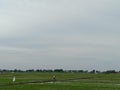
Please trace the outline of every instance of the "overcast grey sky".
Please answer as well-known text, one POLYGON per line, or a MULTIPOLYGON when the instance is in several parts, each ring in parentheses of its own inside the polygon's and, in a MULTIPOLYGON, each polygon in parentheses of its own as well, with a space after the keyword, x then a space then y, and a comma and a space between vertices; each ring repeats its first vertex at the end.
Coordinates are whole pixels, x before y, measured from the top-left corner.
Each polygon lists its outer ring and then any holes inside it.
POLYGON ((33 69, 31 68, 38 69, 38 68, 45 69, 53 69, 57 68, 70 69, 85 69, 90 70, 94 69, 103 70, 113 69, 120 70, 120 0, 0 0, 0 68, 9 69, 33 69))

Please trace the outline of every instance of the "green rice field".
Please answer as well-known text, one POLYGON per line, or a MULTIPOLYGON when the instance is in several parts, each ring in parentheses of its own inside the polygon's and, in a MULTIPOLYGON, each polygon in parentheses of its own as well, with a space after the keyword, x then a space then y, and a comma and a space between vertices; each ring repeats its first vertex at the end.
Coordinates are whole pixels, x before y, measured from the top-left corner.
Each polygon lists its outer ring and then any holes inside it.
POLYGON ((117 74, 101 74, 79 73, 61 73, 49 72, 51 73, 45 72, 28 72, 12 73, 8 72, 10 73, 4 73, 0 74, 0 90, 120 90, 120 74, 116 73, 117 74), (13 75, 14 76, 16 77, 16 81, 14 82, 12 82, 13 75), (56 77, 56 81, 55 81, 51 78, 55 75, 56 77))

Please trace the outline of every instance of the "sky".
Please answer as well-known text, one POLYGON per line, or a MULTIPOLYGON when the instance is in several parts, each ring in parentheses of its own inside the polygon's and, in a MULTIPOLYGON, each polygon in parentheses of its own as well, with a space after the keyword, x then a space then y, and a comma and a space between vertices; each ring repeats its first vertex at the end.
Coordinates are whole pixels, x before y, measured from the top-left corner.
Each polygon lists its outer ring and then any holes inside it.
POLYGON ((120 70, 120 11, 120 0, 0 0, 0 68, 3 69, 59 69, 61 68, 67 70, 71 70, 69 69, 75 70, 75 69, 79 70, 83 69, 84 70, 94 70, 92 69, 101 70, 120 70))

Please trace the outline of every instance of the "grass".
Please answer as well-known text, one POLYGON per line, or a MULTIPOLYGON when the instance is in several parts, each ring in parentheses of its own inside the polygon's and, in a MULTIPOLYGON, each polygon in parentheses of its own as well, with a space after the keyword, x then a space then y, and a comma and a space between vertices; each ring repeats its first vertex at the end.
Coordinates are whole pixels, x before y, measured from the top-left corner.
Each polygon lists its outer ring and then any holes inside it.
POLYGON ((24 73, 4 73, 0 74, 0 90, 120 90, 120 74, 92 74, 76 73, 48 73, 46 72, 42 73, 32 72, 34 73, 26 72, 28 73, 22 72, 24 73), (56 75, 57 82, 53 82, 37 83, 27 83, 21 84, 19 83, 26 82, 34 82, 39 81, 52 80, 52 76, 55 75, 56 75), (15 74, 16 78, 16 82, 14 83, 12 82, 12 78, 15 74), (18 83, 20 84, 17 84, 18 83))

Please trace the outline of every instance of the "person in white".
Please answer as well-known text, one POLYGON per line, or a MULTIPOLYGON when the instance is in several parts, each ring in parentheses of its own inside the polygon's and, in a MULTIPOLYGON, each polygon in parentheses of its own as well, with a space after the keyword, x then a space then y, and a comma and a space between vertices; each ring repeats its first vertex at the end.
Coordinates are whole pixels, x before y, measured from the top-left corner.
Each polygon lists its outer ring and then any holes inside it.
POLYGON ((12 81, 15 82, 16 79, 15 76, 14 76, 12 81))

